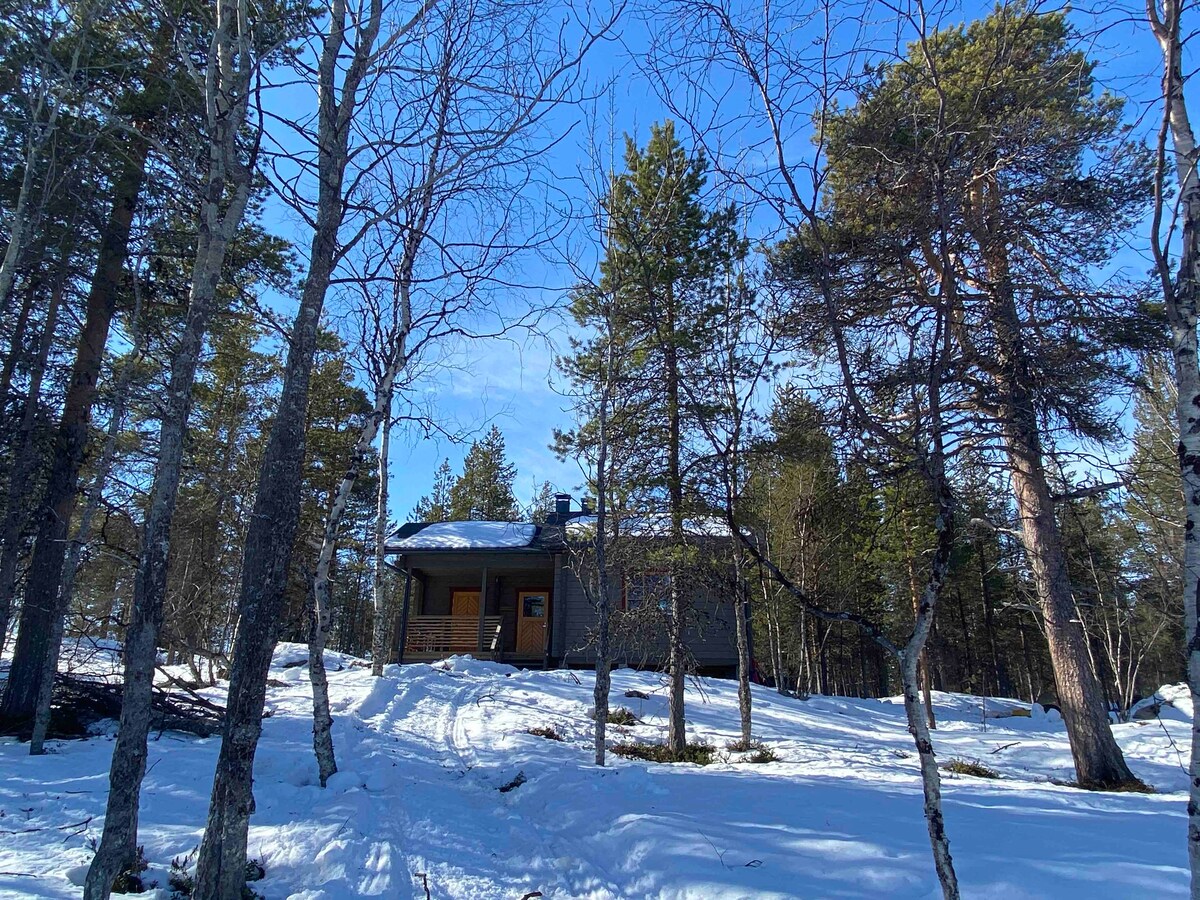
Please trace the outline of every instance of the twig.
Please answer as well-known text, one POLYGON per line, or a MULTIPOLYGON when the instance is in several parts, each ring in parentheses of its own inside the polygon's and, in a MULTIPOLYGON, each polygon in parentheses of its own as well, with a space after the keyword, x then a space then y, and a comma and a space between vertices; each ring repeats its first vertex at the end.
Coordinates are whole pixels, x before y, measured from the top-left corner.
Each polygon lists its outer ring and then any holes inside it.
POLYGON ((1184 764, 1182 754, 1170 733, 1166 728, 1165 724, 1161 718, 1156 716, 1156 720, 1166 736, 1168 741, 1172 748, 1176 753, 1179 766, 1185 775, 1189 775, 1187 767, 1184 764))
POLYGON ((426 900, 431 900, 431 895, 428 883, 427 874, 422 872, 416 872, 413 876, 421 879, 423 886, 426 900))
POLYGON ((93 817, 89 816, 80 822, 57 826, 45 826, 15 830, 0 830, 0 834, 13 835, 35 833, 50 830, 64 830, 78 828, 85 828, 92 821, 93 817))
POLYGON ((998 753, 1004 750, 1018 745, 1021 741, 1016 741, 1010 743, 999 746, 991 751, 990 751, 993 755, 998 753))
POLYGON ((723 868, 729 870, 730 868, 723 860, 724 853, 718 850, 714 843, 701 831, 700 834, 710 845, 716 854, 719 862, 723 868))

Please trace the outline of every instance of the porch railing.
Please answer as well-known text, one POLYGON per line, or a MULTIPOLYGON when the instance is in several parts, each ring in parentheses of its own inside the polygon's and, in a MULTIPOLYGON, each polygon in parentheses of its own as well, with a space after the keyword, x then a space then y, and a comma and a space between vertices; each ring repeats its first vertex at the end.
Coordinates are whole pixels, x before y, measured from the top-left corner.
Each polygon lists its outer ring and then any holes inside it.
MULTIPOLYGON (((479 620, 476 616, 413 616, 408 620, 405 647, 406 653, 423 654, 474 652, 478 650, 479 620)), ((484 650, 494 654, 500 646, 501 627, 502 619, 498 616, 489 616, 484 618, 484 650)))

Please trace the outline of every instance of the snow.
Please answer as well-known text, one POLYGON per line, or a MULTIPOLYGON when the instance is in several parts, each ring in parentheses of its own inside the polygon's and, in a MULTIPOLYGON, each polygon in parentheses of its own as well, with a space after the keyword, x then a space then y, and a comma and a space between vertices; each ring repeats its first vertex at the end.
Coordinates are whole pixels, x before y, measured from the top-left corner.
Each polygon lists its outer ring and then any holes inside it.
POLYGON ((389 551, 439 550, 454 549, 497 549, 527 547, 536 535, 537 525, 526 523, 487 521, 458 521, 429 524, 418 532, 405 538, 390 540, 386 546, 389 551))
MULTIPOLYGON (((630 517, 620 519, 620 530, 622 534, 633 537, 668 537, 672 528, 670 516, 660 515, 630 517)), ((733 535, 726 520, 715 517, 694 517, 683 520, 683 533, 695 537, 704 537, 727 538, 733 535)), ((576 516, 567 522, 565 527, 567 534, 574 538, 587 537, 595 533, 597 516, 576 516)))
POLYGON ((1156 715, 1158 719, 1168 719, 1189 724, 1192 719, 1192 704, 1190 690, 1185 682, 1160 687, 1153 695, 1134 704, 1129 711, 1130 718, 1135 718, 1139 712, 1145 709, 1148 716, 1156 715))
MULTIPOLYGON (((755 687, 755 732, 781 761, 750 765, 722 748, 738 736, 736 683, 711 678, 688 682, 688 737, 722 747, 713 766, 647 764, 615 758, 607 769, 591 765, 591 672, 531 672, 461 655, 433 665, 388 666, 380 679, 352 658, 336 653, 327 659, 340 773, 320 789, 311 750, 311 701, 302 646, 284 644, 275 653, 255 777, 256 808, 248 846, 268 875, 254 886, 264 897, 327 900, 355 897, 423 898, 422 872, 435 898, 515 898, 536 890, 548 898, 939 897, 924 826, 916 757, 896 699, 789 698, 755 687), (563 742, 530 735, 528 728, 554 726, 563 742), (501 793, 521 773, 527 782, 501 793)), ((999 780, 947 774, 944 783, 946 824, 964 896, 1006 898, 1181 897, 1187 895, 1185 777, 1181 767, 1189 726, 1172 718, 1116 725, 1113 729, 1134 771, 1161 792, 1153 795, 1091 793, 1069 787, 1071 757, 1059 718, 1021 701, 937 693, 939 758, 977 760, 999 772, 999 780), (1030 717, 984 717, 1016 708, 1030 710, 1030 717)), ((100 833, 112 739, 105 735, 85 741, 52 742, 50 756, 29 758, 25 744, 0 739, 0 897, 79 897, 81 872, 100 833)), ((139 835, 163 898, 171 860, 193 852, 202 834, 219 740, 164 733, 151 741, 139 835)), ((665 736, 666 691, 660 675, 621 670, 613 674, 613 703, 629 708, 643 724, 610 730, 614 740, 660 740, 665 736), (648 699, 623 696, 635 688, 648 699)), ((219 700, 221 685, 204 693, 219 700)))

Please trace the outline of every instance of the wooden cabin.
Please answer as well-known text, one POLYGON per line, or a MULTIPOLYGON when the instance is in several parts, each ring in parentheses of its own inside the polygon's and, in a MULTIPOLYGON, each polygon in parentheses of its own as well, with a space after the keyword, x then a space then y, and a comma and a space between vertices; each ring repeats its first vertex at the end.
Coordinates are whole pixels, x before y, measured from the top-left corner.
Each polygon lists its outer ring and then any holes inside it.
MULTIPOLYGON (((470 521, 405 524, 390 537, 386 549, 391 565, 403 574, 403 599, 398 630, 400 662, 431 661, 462 653, 528 667, 593 667, 596 608, 576 573, 594 533, 594 520, 586 508, 572 511, 570 497, 558 494, 555 510, 544 523, 470 521)), ((652 609, 638 610, 646 585, 661 577, 654 573, 621 573, 613 579, 612 607, 618 633, 629 634, 636 618, 638 641, 615 641, 616 664, 659 669, 665 662, 665 620, 652 609)), ((689 624, 688 647, 698 671, 714 674, 730 673, 736 664, 731 590, 707 589, 692 600, 698 621, 689 624)), ((706 526, 693 528, 699 541, 728 541, 728 533, 706 526)), ((657 539, 651 530, 643 529, 647 542, 657 539)))

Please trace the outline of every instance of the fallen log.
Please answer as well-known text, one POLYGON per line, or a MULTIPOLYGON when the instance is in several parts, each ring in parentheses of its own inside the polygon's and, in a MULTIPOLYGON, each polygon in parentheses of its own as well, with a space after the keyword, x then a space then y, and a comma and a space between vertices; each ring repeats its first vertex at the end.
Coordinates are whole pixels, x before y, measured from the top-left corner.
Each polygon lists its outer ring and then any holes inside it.
MULTIPOLYGON (((56 676, 52 698, 52 713, 48 737, 56 739, 75 739, 89 736, 102 721, 119 719, 123 694, 122 685, 102 677, 59 672, 56 676)), ((171 692, 155 685, 152 696, 151 730, 159 732, 172 731, 208 737, 220 733, 224 715, 224 708, 189 690, 171 692)), ((32 731, 32 721, 0 721, 0 734, 28 741, 32 731)))

